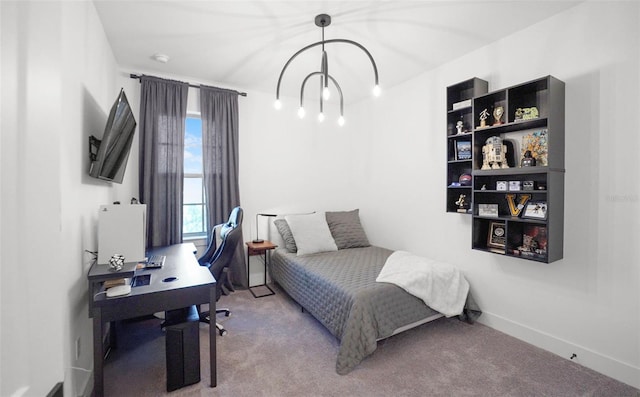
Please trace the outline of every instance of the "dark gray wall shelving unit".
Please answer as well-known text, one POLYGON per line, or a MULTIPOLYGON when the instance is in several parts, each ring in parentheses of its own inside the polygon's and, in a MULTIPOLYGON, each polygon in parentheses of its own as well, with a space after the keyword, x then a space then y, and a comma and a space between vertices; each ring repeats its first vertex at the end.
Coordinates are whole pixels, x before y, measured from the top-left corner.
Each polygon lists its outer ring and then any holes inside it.
POLYGON ((488 93, 488 82, 475 78, 447 87, 447 212, 460 212, 472 214, 472 249, 545 263, 550 263, 563 258, 564 213, 565 83, 552 76, 547 76, 532 81, 488 93), (483 169, 483 148, 490 137, 501 137, 507 150, 507 162, 509 168, 483 169), (461 140, 471 142, 471 159, 458 159, 456 145, 461 140), (536 159, 536 166, 521 167, 524 150, 532 148, 536 159), (527 208, 540 208, 544 204, 547 216, 536 218, 527 217, 527 208), (464 172, 472 175, 472 186, 452 186, 464 172), (456 202, 461 194, 465 194, 470 205, 468 211, 460 211, 456 202), (497 213, 480 213, 479 207, 487 204, 497 208, 497 213), (496 122, 493 112, 498 105, 505 110, 500 122, 496 122), (530 197, 518 214, 513 216, 512 207, 521 204, 524 196, 530 197), (455 125, 459 120, 463 121, 465 132, 459 135, 455 125), (485 108, 489 115, 482 127, 480 114, 485 108), (511 183, 520 185, 519 189, 510 187, 511 183), (531 190, 524 190, 524 184, 532 186, 531 190), (507 195, 511 195, 513 206, 509 202, 507 195), (530 112, 534 107, 538 114, 530 112), (506 184, 506 189, 497 186, 506 184))
POLYGON ((456 213, 471 214, 472 182, 467 186, 455 186, 452 184, 459 183, 460 175, 467 174, 472 175, 473 161, 473 142, 474 114, 473 98, 488 93, 488 82, 478 78, 472 78, 457 84, 447 87, 447 194, 446 211, 456 213), (467 144, 471 150, 469 158, 458 158, 458 145, 467 144), (462 210, 456 202, 461 195, 466 195, 466 204, 462 210), (459 135, 456 125, 461 120, 463 124, 463 133, 459 135))

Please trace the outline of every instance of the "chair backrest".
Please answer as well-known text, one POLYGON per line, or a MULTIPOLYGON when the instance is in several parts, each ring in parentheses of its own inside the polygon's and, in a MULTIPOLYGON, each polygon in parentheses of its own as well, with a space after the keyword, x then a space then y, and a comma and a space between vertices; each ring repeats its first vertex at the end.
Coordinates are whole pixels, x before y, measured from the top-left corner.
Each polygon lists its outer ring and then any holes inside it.
POLYGON ((209 244, 206 250, 200 257, 198 261, 201 266, 208 266, 213 262, 218 250, 221 248, 222 243, 218 244, 215 233, 215 228, 220 227, 220 237, 223 241, 229 230, 237 226, 241 226, 243 218, 243 209, 238 206, 233 209, 226 224, 216 225, 213 230, 214 231, 214 235, 211 236, 209 244))
POLYGON ((243 220, 243 209, 240 207, 235 207, 232 211, 230 215, 227 223, 229 224, 232 223, 236 225, 241 225, 243 220))
POLYGON ((224 269, 230 265, 237 251, 237 248, 242 236, 242 229, 241 225, 237 225, 230 228, 226 233, 219 248, 214 256, 213 260, 209 269, 216 280, 216 300, 219 299, 222 293, 223 275, 224 269))

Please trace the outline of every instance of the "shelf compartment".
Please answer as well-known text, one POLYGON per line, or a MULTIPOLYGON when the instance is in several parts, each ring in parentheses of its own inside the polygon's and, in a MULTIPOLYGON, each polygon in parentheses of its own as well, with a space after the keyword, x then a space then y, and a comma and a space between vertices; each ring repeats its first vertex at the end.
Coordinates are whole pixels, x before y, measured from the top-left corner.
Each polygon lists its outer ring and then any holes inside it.
POLYGON ((472 106, 467 108, 459 109, 460 110, 449 111, 447 115, 447 132, 448 136, 459 135, 458 132, 457 125, 458 121, 462 121, 462 129, 463 133, 470 134, 473 129, 473 117, 472 106))
POLYGON ((453 111, 454 104, 460 103, 472 99, 477 96, 484 94, 488 91, 488 82, 484 80, 474 77, 451 86, 447 87, 447 111, 453 111))
POLYGON ((506 116, 507 106, 507 96, 505 90, 500 90, 474 99, 474 129, 479 130, 498 127, 498 126, 507 122, 506 116), (499 107, 503 108, 503 113, 500 118, 500 122, 497 121, 493 112, 499 107))
POLYGON ((469 161, 469 168, 471 168, 471 164, 473 152, 473 147, 472 136, 468 134, 458 136, 456 139, 448 139, 448 161, 469 161))
POLYGON ((548 118, 539 118, 537 119, 522 121, 514 121, 493 126, 489 126, 482 128, 476 127, 474 131, 476 135, 479 135, 488 137, 494 135, 498 135, 515 131, 530 129, 538 129, 546 127, 548 123, 548 118))
POLYGON ((474 77, 450 86, 446 88, 447 102, 447 179, 446 212, 453 213, 459 213, 459 205, 455 203, 460 199, 460 195, 465 195, 465 210, 461 213, 471 214, 472 210, 471 202, 472 194, 472 186, 451 186, 452 182, 458 183, 462 174, 472 175, 473 163, 473 154, 474 98, 488 93, 488 82, 474 77), (466 155, 461 158, 459 144, 467 145, 468 149, 463 150, 466 155), (458 122, 462 122, 461 134, 457 126, 458 122))
MULTIPOLYGON (((508 172, 492 173, 488 170, 482 173, 475 170, 473 176, 475 189, 473 193, 482 194, 495 192, 502 193, 514 192, 521 193, 546 193, 548 182, 547 173, 536 170, 538 172, 508 172), (509 182, 514 181, 520 182, 520 189, 516 190, 510 189, 509 182), (506 182, 507 190, 498 189, 498 182, 506 182), (525 188, 531 181, 533 185, 533 189, 529 190, 525 188), (486 189, 482 190, 483 185, 486 189)), ((535 167, 526 167, 518 169, 528 170, 528 168, 537 168, 535 167)), ((498 171, 509 171, 510 169, 505 170, 495 170, 498 171)))
POLYGON ((508 91, 509 100, 508 113, 507 113, 509 122, 516 121, 516 115, 517 109, 528 109, 535 107, 538 113, 538 117, 545 118, 548 116, 549 90, 549 78, 542 78, 510 88, 508 91))

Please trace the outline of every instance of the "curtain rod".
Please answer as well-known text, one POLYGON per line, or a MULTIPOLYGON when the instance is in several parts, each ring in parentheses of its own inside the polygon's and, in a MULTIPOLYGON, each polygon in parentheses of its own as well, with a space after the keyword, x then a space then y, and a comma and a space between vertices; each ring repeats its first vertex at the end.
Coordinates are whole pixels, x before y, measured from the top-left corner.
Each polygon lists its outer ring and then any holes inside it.
MULTIPOLYGON (((227 89, 221 88, 224 90, 236 92, 238 93, 238 95, 246 97, 247 95, 247 93, 245 92, 241 92, 234 90, 227 89)), ((135 79, 140 79, 142 75, 130 74, 130 78, 135 79)), ((200 87, 200 85, 196 85, 191 83, 188 83, 188 86, 191 87, 199 89, 200 87)), ((220 88, 218 87, 212 87, 215 88, 220 88)))

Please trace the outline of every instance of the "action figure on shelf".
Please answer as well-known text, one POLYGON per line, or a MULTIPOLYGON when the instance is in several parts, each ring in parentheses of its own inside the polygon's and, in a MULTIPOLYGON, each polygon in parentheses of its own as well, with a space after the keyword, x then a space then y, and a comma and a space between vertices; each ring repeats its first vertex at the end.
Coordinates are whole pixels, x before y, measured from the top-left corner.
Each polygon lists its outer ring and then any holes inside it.
POLYGON ((463 128, 463 123, 462 121, 458 121, 456 124, 457 134, 462 134, 464 133, 463 128))
POLYGON ((480 168, 483 170, 505 168, 509 168, 506 158, 507 149, 501 138, 497 136, 494 136, 487 139, 484 146, 482 147, 483 159, 483 166, 480 168))

